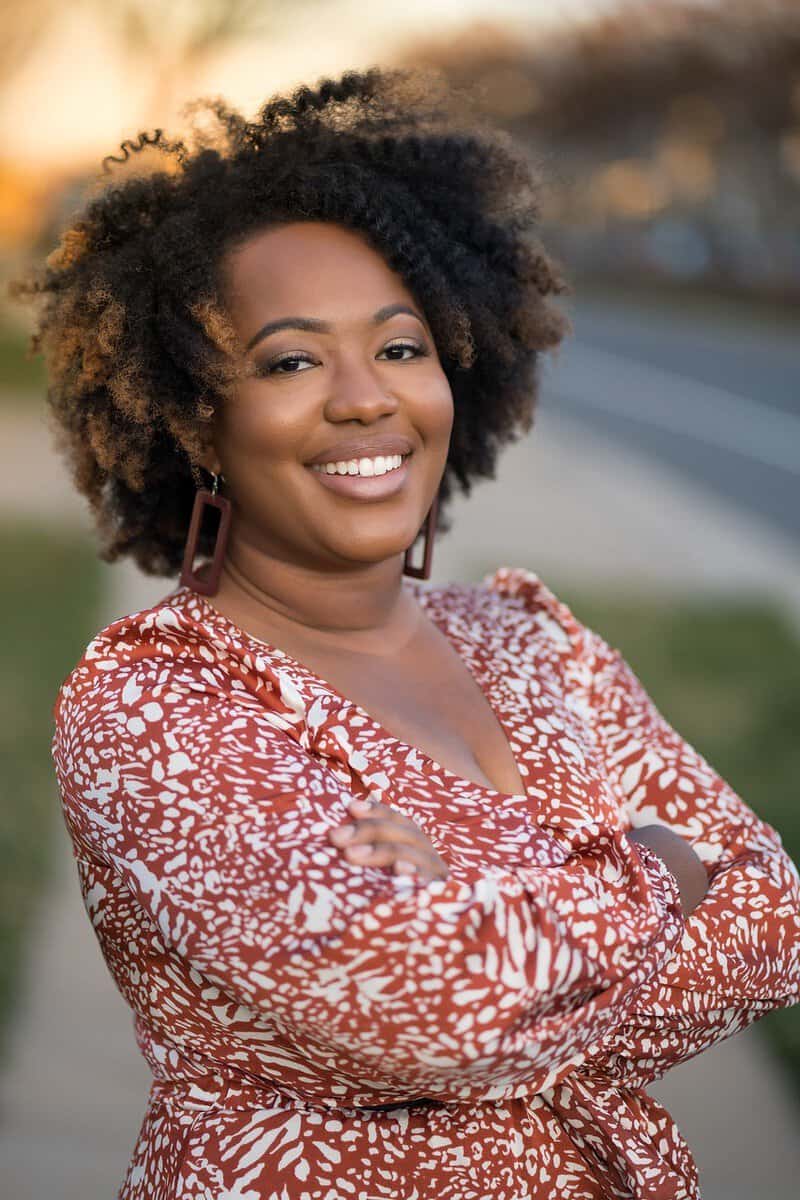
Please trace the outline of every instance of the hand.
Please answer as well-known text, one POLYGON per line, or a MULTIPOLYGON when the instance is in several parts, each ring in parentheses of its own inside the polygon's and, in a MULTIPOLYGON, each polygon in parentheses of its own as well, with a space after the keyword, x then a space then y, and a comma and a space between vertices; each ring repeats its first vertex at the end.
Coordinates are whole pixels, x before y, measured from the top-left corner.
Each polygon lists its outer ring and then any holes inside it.
POLYGON ((702 901, 708 889, 708 875, 704 865, 687 841, 666 825, 652 824, 626 831, 626 835, 631 842, 645 844, 657 854, 676 878, 680 889, 683 914, 686 918, 702 901))
POLYGON ((350 862, 357 865, 392 866, 395 874, 417 874, 425 883, 435 879, 446 879, 449 873, 447 865, 432 847, 428 838, 413 821, 383 804, 355 800, 348 806, 355 820, 328 832, 333 844, 342 849, 350 862), (348 828, 353 832, 348 839, 346 832, 348 828))

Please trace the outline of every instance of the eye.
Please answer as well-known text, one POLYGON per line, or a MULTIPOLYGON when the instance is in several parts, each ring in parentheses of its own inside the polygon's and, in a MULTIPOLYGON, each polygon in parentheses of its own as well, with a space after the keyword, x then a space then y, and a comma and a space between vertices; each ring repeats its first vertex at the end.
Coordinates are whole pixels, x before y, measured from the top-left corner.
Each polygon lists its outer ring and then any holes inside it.
MULTIPOLYGON (((387 344, 384 350, 410 350, 414 352, 412 357, 420 357, 425 356, 429 353, 426 348, 418 343, 409 341, 395 340, 387 344)), ((395 358, 388 361, 410 361, 407 359, 395 358)))
POLYGON ((276 373, 294 374, 303 372, 298 370, 290 369, 286 371, 279 371, 279 368, 285 364, 290 363, 310 362, 313 366, 314 360, 309 356, 298 353, 292 353, 274 359, 263 365, 258 367, 257 374, 261 376, 270 375, 276 373))
MULTIPOLYGON (((257 376, 267 376, 275 374, 298 374, 304 371, 290 364, 298 364, 304 362, 314 365, 316 361, 309 355, 299 352, 279 356, 258 367, 257 376), (289 364, 286 370, 280 369, 289 364)), ((424 346, 412 341, 398 339, 386 344, 382 352, 412 350, 411 358, 427 356, 429 352, 424 346)), ((409 358, 392 357, 389 361, 398 362, 411 360, 409 358)))

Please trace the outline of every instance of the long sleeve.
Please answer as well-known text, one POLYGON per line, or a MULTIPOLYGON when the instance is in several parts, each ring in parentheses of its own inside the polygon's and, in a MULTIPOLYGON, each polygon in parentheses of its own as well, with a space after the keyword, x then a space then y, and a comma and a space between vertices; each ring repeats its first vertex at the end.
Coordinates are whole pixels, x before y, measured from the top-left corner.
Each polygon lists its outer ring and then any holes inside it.
MULTIPOLYGON (((300 703, 279 673, 267 691, 257 696, 206 647, 193 645, 174 617, 160 629, 126 627, 126 641, 100 645, 62 687, 57 703, 52 748, 67 825, 79 854, 113 869, 156 927, 166 949, 274 1027, 299 1054, 308 1045, 416 1094, 442 1099, 540 1090, 564 1077, 602 1037, 627 1018, 630 1001, 651 976, 668 965, 684 930, 677 882, 656 854, 636 852, 620 830, 589 823, 569 850, 542 831, 535 863, 515 872, 466 870, 429 884, 351 863, 328 841, 327 830, 345 820, 352 792, 338 771, 307 749, 300 703)), ((772 869, 786 870, 778 855, 772 869)))
POLYGON ((607 1074, 629 1085, 644 1085, 663 1075, 668 1069, 752 1024, 771 1009, 789 1006, 800 1001, 800 877, 776 830, 756 815, 705 759, 666 722, 621 654, 594 631, 582 627, 582 640, 591 686, 585 711, 612 786, 631 828, 660 822, 688 841, 706 868, 709 884, 705 898, 687 918, 678 951, 637 990, 627 1019, 602 1038, 595 1059, 607 1074))

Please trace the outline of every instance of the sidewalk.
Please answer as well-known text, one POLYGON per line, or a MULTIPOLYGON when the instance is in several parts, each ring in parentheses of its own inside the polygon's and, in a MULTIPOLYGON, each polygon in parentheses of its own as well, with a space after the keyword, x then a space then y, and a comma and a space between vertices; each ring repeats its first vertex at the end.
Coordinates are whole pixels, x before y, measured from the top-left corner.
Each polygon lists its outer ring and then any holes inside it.
MULTIPOLYGON (((800 564, 795 546, 665 469, 635 457, 551 413, 542 412, 528 440, 504 452, 498 481, 478 484, 470 498, 453 504, 453 532, 435 546, 433 583, 473 579, 501 564, 530 567, 547 583, 620 585, 672 593, 760 591, 777 597, 800 635, 800 564)), ((54 787, 54 836, 58 871, 38 913, 23 984, 23 998, 12 1040, 14 1057, 0 1083, 0 1149, 5 1195, 20 1200, 115 1200, 142 1118, 149 1076, 134 1044, 131 1017, 103 962, 82 904, 54 787)), ((795 1196, 800 1170, 800 1111, 755 1026, 677 1068, 648 1090, 669 1109, 698 1161, 704 1200, 789 1200, 795 1196)), ((88 521, 44 435, 21 429, 3 434, 11 470, 0 476, 0 498, 8 512, 51 514, 89 529, 88 521), (42 467, 53 459, 47 502, 42 501, 42 467)), ((174 581, 145 578, 126 563, 107 568, 108 598, 102 623, 152 604, 174 586, 174 581)))

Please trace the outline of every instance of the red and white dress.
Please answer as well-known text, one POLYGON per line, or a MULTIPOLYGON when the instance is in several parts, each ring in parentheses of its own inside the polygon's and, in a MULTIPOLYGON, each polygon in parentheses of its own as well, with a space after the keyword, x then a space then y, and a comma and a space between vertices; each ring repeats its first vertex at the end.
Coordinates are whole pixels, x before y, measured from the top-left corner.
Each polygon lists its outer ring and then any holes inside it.
POLYGON ((700 1195, 696 1162, 669 1113, 644 1089, 669 1069, 800 997, 800 878, 779 837, 662 717, 619 652, 586 626, 530 570, 502 567, 478 584, 433 585, 402 579, 472 672, 509 739, 526 792, 510 796, 459 777, 397 738, 299 661, 238 629, 203 596, 181 586, 150 608, 118 619, 97 634, 58 692, 52 752, 84 901, 107 965, 134 1015, 135 1036, 155 1078, 119 1200, 619 1200, 693 1200, 700 1195), (372 795, 416 821, 449 867, 449 879, 429 883, 350 863, 325 834, 347 819, 351 797, 372 795), (676 879, 656 854, 624 837, 630 827, 661 822, 686 838, 707 868, 710 884, 704 901, 684 921, 676 879))

